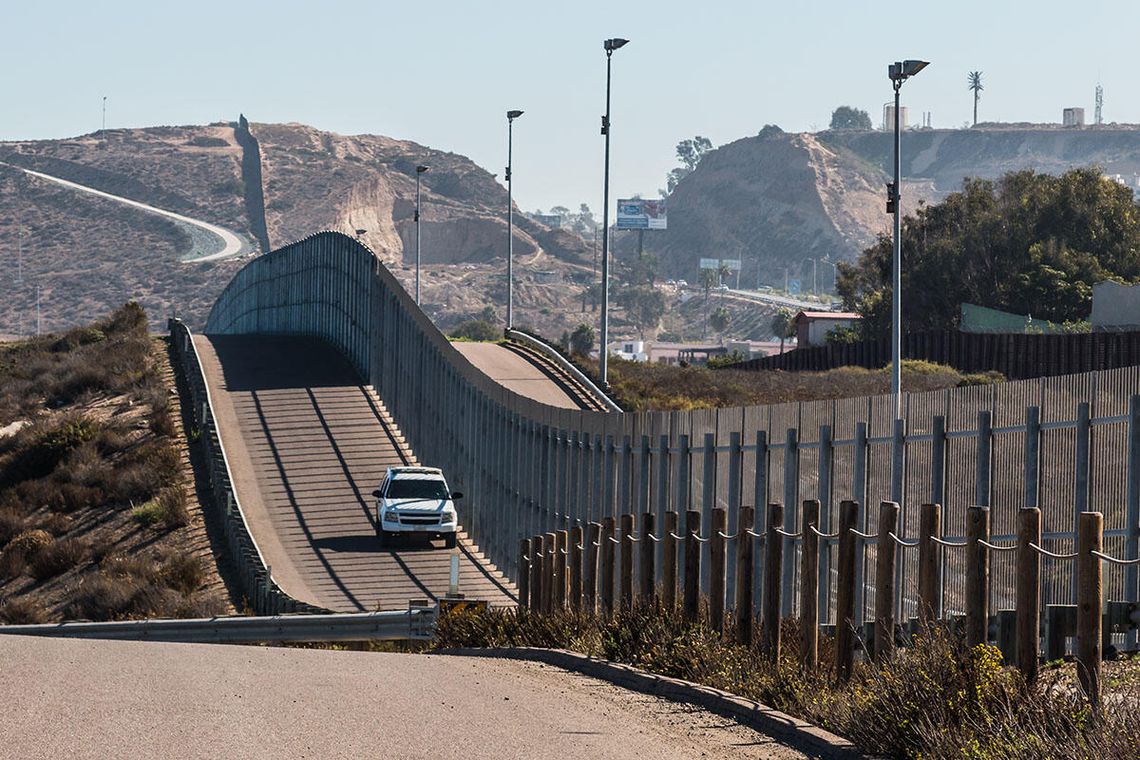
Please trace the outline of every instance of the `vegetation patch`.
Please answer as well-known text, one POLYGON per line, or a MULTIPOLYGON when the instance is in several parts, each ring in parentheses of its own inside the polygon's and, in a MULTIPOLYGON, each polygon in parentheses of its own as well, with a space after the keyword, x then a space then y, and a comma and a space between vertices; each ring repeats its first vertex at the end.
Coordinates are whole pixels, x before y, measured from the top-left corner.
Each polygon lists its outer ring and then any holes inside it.
MULTIPOLYGON (((849 683, 835 682, 833 640, 822 637, 819 668, 806 672, 799 664, 797 621, 785 620, 782 629, 782 657, 771 664, 757 645, 734 644, 702 625, 685 624, 676 613, 652 604, 619 610, 610 618, 566 610, 544 615, 510 608, 444 615, 437 625, 436 647, 527 647, 564 648, 738 694, 805 719, 850 739, 866 754, 904 758, 1095 758, 1131 760, 1140 755, 1140 690, 1135 679, 1111 678, 1102 716, 1094 716, 1072 684, 1072 668, 1053 668, 1031 685, 1017 671, 1002 667, 999 652, 988 645, 967 649, 959 639, 939 628, 924 633, 881 665, 858 664, 849 683)), ((1124 667, 1140 673, 1140 663, 1133 662, 1124 667)))
MULTIPOLYGON (((27 423, 0 440, 0 623, 77 618, 100 620, 152 615, 201 614, 227 610, 228 604, 201 540, 191 540, 193 530, 183 457, 171 392, 163 373, 163 345, 148 335, 146 314, 131 302, 97 324, 16 344, 0 345, 0 428, 18 420, 27 423)), ((204 539, 200 522, 196 534, 204 539)))
MULTIPOLYGON (((872 370, 855 367, 845 367, 825 372, 748 371, 695 366, 675 366, 626 361, 612 356, 609 366, 611 397, 626 411, 663 410, 687 410, 699 408, 744 406, 880 395, 890 392, 890 367, 872 370)), ((962 386, 1001 382, 1005 379, 998 373, 963 374, 950 367, 922 361, 903 361, 902 381, 903 391, 922 392, 962 386)), ((589 373, 596 376, 596 364, 578 355, 573 358, 589 373)))

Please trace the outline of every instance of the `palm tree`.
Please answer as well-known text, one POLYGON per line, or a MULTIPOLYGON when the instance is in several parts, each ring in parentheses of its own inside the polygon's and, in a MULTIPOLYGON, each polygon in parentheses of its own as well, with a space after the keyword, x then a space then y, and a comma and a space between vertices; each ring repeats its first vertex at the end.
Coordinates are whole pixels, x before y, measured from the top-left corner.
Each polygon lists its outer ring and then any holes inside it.
POLYGON ((771 329, 780 339, 780 355, 784 353, 785 338, 789 336, 793 322, 793 316, 790 310, 786 309, 779 309, 773 316, 771 324, 771 329))
POLYGON ((982 71, 973 71, 968 74, 968 89, 973 91, 974 95, 974 104, 973 125, 976 126, 977 122, 977 110, 980 93, 984 88, 982 82, 982 71))

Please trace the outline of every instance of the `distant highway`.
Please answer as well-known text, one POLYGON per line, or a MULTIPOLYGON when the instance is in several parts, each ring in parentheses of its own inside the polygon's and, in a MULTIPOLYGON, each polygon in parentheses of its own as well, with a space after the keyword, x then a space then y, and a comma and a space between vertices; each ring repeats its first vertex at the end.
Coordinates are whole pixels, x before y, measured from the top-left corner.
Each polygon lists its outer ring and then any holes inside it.
POLYGON ((190 259, 186 259, 184 263, 196 263, 231 258, 248 252, 252 249, 243 238, 228 229, 200 220, 195 219, 96 189, 91 187, 0 161, 0 165, 20 170, 31 176, 61 185, 70 189, 91 194, 150 213, 165 217, 200 229, 220 239, 223 246, 218 252, 190 259))
POLYGON ((777 306, 799 310, 831 311, 831 307, 827 304, 817 301, 806 301, 759 291, 730 289, 726 293, 750 300, 777 306))

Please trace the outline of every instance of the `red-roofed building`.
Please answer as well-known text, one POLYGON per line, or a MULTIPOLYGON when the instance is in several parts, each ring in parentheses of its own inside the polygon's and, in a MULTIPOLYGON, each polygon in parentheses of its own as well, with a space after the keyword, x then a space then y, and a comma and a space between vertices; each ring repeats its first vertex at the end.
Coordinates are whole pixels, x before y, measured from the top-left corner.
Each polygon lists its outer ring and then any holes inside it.
POLYGON ((861 321, 861 316, 855 313, 843 312, 801 311, 795 316, 793 321, 796 327, 797 345, 802 348, 826 345, 826 334, 837 327, 853 327, 861 321))

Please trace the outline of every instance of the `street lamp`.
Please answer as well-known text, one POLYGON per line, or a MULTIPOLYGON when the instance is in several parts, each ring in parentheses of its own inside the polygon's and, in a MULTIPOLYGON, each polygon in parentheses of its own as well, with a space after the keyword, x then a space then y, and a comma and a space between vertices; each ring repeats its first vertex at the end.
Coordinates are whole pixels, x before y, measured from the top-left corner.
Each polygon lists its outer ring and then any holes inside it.
POLYGON ((900 89, 905 80, 917 74, 929 64, 920 60, 905 60, 889 65, 888 72, 894 91, 894 164, 893 183, 888 184, 887 211, 893 214, 892 300, 892 394, 896 421, 901 418, 901 264, 900 153, 901 146, 900 127, 900 89))
POLYGON ((416 204, 414 218, 416 229, 416 246, 415 261, 416 265, 415 284, 415 303, 420 306, 420 270, 421 260, 420 227, 421 189, 421 175, 429 170, 429 166, 419 164, 416 168, 416 204))
POLYGON ((513 133, 513 120, 523 115, 523 110, 509 110, 506 114, 508 121, 508 163, 506 169, 506 179, 508 187, 508 289, 507 320, 506 325, 508 330, 513 329, 513 212, 512 189, 512 155, 513 133))
POLYGON ((608 285, 609 263, 608 249, 609 237, 608 215, 609 207, 610 124, 611 84, 611 60, 613 52, 627 44, 628 40, 617 38, 604 40, 604 48, 607 60, 606 111, 602 118, 601 132, 605 137, 603 221, 602 236, 602 282, 601 339, 599 357, 599 374, 602 390, 608 390, 607 372, 608 368, 608 337, 609 317, 608 313, 609 291, 608 285))

